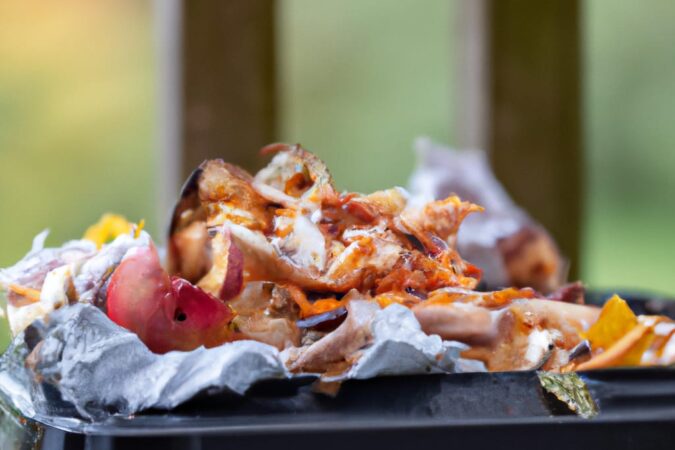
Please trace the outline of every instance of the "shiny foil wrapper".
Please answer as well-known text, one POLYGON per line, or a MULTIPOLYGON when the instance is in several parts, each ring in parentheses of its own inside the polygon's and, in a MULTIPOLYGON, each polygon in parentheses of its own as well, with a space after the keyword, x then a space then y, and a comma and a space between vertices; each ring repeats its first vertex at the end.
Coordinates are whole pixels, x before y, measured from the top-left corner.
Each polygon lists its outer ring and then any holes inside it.
POLYGON ((415 143, 417 165, 410 178, 409 187, 411 194, 427 201, 444 198, 454 194, 465 200, 486 208, 483 212, 469 215, 462 223, 457 236, 457 246, 462 257, 480 268, 483 272, 483 280, 487 288, 496 289, 507 286, 532 287, 546 295, 563 285, 567 277, 568 263, 560 253, 554 240, 546 230, 512 200, 493 172, 487 154, 480 150, 455 150, 436 143, 428 138, 418 138, 415 143))
MULTIPOLYGON (((253 341, 237 341, 209 349, 201 348, 188 352, 171 352, 162 355, 151 353, 136 335, 116 325, 98 308, 83 303, 56 310, 46 322, 36 322, 23 333, 17 336, 0 361, 0 394, 24 416, 42 422, 71 429, 102 421, 114 415, 128 416, 149 409, 169 410, 196 397, 217 395, 223 403, 231 400, 232 396, 243 396, 256 383, 275 380, 290 384, 309 377, 319 379, 319 375, 290 373, 286 367, 284 353, 271 346, 253 341)), ((392 305, 377 312, 371 324, 372 342, 359 351, 358 360, 346 373, 325 380, 331 382, 391 375, 438 373, 450 373, 465 370, 485 370, 478 364, 460 359, 459 354, 466 346, 456 342, 443 341, 438 337, 424 334, 411 311, 399 305, 392 305)))

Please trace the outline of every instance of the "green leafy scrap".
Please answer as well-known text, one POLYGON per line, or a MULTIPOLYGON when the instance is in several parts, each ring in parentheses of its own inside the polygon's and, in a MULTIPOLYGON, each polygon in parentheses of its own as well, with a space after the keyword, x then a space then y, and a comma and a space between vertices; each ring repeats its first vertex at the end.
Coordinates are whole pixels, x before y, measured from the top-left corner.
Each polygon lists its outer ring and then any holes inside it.
POLYGON ((598 408, 589 391, 584 381, 575 373, 556 373, 543 371, 539 371, 537 374, 542 387, 547 392, 551 393, 559 400, 567 405, 573 412, 586 419, 595 417, 598 413, 598 408))

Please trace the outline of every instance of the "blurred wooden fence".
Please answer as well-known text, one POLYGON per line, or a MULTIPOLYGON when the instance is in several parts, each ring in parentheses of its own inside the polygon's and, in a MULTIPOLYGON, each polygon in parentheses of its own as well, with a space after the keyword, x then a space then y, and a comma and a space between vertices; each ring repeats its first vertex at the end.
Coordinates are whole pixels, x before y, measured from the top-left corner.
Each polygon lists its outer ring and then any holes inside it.
MULTIPOLYGON (((579 251, 582 190, 581 107, 580 76, 580 8, 578 0, 458 0, 459 90, 460 145, 483 148, 489 151, 498 176, 516 200, 551 230, 576 270, 579 251)), ((161 44, 162 96, 162 145, 167 156, 163 190, 169 197, 175 194, 178 179, 183 179, 202 159, 225 156, 232 162, 254 169, 262 164, 255 150, 276 138, 275 40, 277 3, 271 0, 156 0, 158 25, 161 44)))

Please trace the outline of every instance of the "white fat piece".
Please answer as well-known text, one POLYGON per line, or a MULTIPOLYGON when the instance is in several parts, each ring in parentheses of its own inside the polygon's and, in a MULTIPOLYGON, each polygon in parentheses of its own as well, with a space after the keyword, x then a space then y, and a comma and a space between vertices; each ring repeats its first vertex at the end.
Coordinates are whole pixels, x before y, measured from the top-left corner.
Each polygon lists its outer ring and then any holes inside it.
POLYGON ((362 252, 358 241, 353 242, 346 247, 333 261, 327 271, 326 276, 329 279, 339 279, 358 270, 372 267, 376 268, 381 272, 385 272, 393 268, 401 254, 401 247, 394 243, 374 237, 373 242, 377 250, 367 255, 362 252))
POLYGON ((74 255, 80 257, 62 257, 70 263, 60 265, 47 273, 40 289, 40 298, 38 302, 18 307, 7 305, 7 313, 11 331, 15 335, 21 332, 35 320, 44 318, 53 311, 69 303, 67 292, 72 282, 81 302, 90 302, 107 277, 130 249, 150 245, 151 237, 145 232, 141 232, 138 238, 127 235, 118 236, 114 241, 103 246, 101 250, 95 253, 95 245, 87 241, 74 241, 65 245, 60 249, 54 249, 53 252, 59 251, 66 256, 70 245, 79 252, 74 255), (90 245, 93 255, 80 256, 82 249, 88 250, 90 245))
POLYGON ((117 237, 111 242, 103 246, 95 255, 84 262, 78 269, 75 274, 73 282, 80 302, 91 303, 95 300, 95 297, 107 278, 122 260, 129 250, 133 248, 146 247, 150 245, 151 239, 148 233, 142 231, 137 238, 128 234, 124 234, 117 237))
POLYGON ((38 252, 44 249, 45 242, 50 232, 50 229, 45 229, 33 238, 31 252, 32 253, 38 252))
POLYGON ((281 177, 282 168, 292 164, 291 158, 288 152, 280 152, 275 155, 267 166, 258 171, 258 172, 254 177, 255 182, 270 185, 274 183, 278 183, 281 177))
POLYGON ((48 271, 60 266, 88 258, 96 252, 96 247, 94 243, 87 240, 77 240, 69 241, 57 248, 44 248, 44 242, 48 233, 48 229, 34 237, 32 249, 21 260, 10 267, 0 269, 0 287, 5 287, 10 284, 15 284, 39 288, 43 278, 48 271))
POLYGON ((657 323, 652 319, 647 317, 643 319, 644 315, 640 317, 642 323, 648 326, 653 326, 655 335, 658 337, 669 337, 667 342, 661 347, 660 351, 653 348, 650 348, 646 350, 642 357, 642 364, 653 365, 651 364, 664 365, 670 365, 675 364, 675 323, 671 322, 663 322, 657 323))
MULTIPOLYGON (((273 238, 271 242, 278 254, 288 257, 292 262, 301 267, 311 267, 321 272, 325 268, 327 259, 325 238, 316 224, 312 222, 309 218, 303 215, 298 215, 291 220, 292 231, 288 235, 283 238, 273 238)), ((283 217, 284 221, 289 220, 283 217)))
POLYGON ((379 237, 383 236, 388 226, 383 222, 379 222, 376 226, 369 228, 364 229, 360 228, 350 228, 344 231, 342 235, 342 240, 347 243, 351 243, 363 237, 379 237))
POLYGON ((322 213, 321 209, 317 209, 311 214, 310 219, 312 223, 316 224, 320 222, 322 218, 322 213))
POLYGON ((212 219, 213 223, 222 223, 229 222, 236 218, 238 222, 248 223, 252 223, 256 221, 256 217, 251 212, 244 209, 238 208, 226 203, 220 202, 219 203, 210 205, 209 210, 210 214, 214 216, 212 219))
POLYGON ((67 304, 68 300, 67 293, 71 278, 71 265, 64 265, 50 271, 46 277, 40 293, 40 298, 38 302, 20 307, 15 307, 9 304, 7 308, 9 325, 13 336, 21 332, 36 320, 44 318, 53 311, 67 304))
POLYGON ((661 363, 665 364, 669 364, 671 365, 675 363, 675 335, 670 338, 666 345, 665 345, 661 354, 661 363))
POLYGON ((552 348, 554 344, 554 334, 548 330, 542 330, 534 329, 528 336, 528 347, 525 355, 525 359, 531 366, 535 368, 540 365, 552 348))
POLYGON ((258 181, 253 181, 251 185, 261 196, 270 201, 282 205, 287 208, 293 208, 298 206, 298 200, 271 186, 258 181))

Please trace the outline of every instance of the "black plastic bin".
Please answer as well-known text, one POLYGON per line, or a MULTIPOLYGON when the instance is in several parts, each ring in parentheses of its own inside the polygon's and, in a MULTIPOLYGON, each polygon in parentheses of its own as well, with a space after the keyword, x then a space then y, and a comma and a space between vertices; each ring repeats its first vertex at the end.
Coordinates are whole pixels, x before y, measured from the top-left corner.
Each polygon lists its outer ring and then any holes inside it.
MULTIPOLYGON (((115 417, 103 423, 92 423, 83 434, 69 431, 67 424, 45 425, 19 418, 7 404, 3 406, 2 428, 6 448, 33 448, 47 450, 188 449, 192 450, 281 448, 322 450, 459 448, 464 449, 482 448, 547 449, 675 449, 675 371, 669 368, 596 370, 582 374, 601 412, 595 419, 581 419, 540 388, 535 372, 486 373, 390 377, 344 383, 336 397, 315 394, 308 383, 269 382, 257 385, 244 397, 206 397, 192 401, 171 412, 152 411, 130 418, 115 417)), ((639 313, 675 314, 675 303, 628 295, 632 307, 639 313)), ((590 295, 590 301, 598 301, 606 295, 590 295)))

